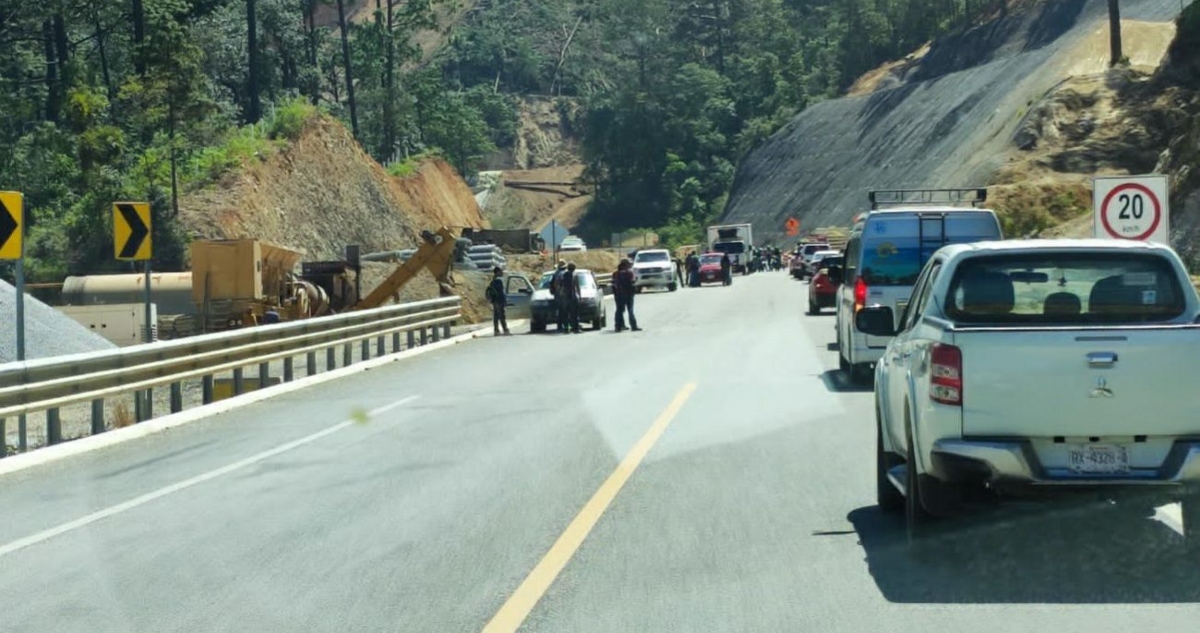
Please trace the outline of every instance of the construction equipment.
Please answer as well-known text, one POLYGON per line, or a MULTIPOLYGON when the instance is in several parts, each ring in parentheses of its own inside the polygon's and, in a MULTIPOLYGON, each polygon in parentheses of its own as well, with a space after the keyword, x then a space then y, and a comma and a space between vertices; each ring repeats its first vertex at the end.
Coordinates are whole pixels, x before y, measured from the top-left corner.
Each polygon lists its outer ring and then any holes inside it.
POLYGON ((199 240, 191 243, 192 279, 192 298, 198 308, 201 331, 225 330, 274 320, 287 321, 320 316, 328 312, 329 300, 323 289, 296 276, 293 271, 302 256, 300 251, 258 240, 242 239, 238 240, 199 240))
POLYGON ((423 269, 428 269, 439 284, 443 295, 451 294, 449 275, 453 264, 457 240, 451 229, 443 227, 436 234, 426 230, 421 232, 422 243, 410 257, 385 280, 364 298, 360 299, 353 309, 358 310, 376 308, 385 304, 389 298, 397 296, 400 290, 423 269))

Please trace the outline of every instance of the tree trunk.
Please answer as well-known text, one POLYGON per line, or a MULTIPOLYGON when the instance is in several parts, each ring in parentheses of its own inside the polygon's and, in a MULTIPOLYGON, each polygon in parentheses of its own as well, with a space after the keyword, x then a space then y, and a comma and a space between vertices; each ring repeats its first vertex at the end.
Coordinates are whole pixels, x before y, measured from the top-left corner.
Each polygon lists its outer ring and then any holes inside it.
POLYGON ((394 5, 395 0, 388 0, 386 11, 386 60, 385 85, 383 150, 380 155, 383 160, 387 160, 394 154, 397 140, 396 102, 398 98, 396 91, 395 72, 396 62, 395 58, 394 5))
POLYGON ((110 102, 115 101, 117 96, 116 89, 113 83, 108 62, 105 45, 105 34, 101 26, 98 5, 100 0, 94 0, 91 5, 93 25, 102 75, 108 97, 110 102))
POLYGON ((1110 24, 1110 41, 1111 55, 1110 66, 1114 66, 1121 62, 1123 57, 1120 17, 1119 0, 1108 0, 1108 5, 1110 24))
POLYGON ((147 71, 144 46, 145 42, 145 13, 143 4, 143 0, 132 0, 132 14, 134 41, 134 50, 135 70, 139 76, 144 76, 147 71))
MULTIPOLYGON (((320 69, 317 50, 317 40, 314 13, 317 0, 306 0, 304 7, 304 17, 308 62, 309 66, 319 73, 320 69)), ((319 104, 321 90, 319 80, 312 88, 312 93, 310 96, 310 102, 314 105, 319 104)))
POLYGON ((53 26, 50 19, 42 22, 43 49, 45 70, 44 80, 46 85, 47 95, 45 106, 45 120, 53 122, 57 122, 62 103, 58 73, 58 63, 53 34, 53 26))
POLYGON ((355 96, 347 25, 344 6, 344 0, 337 0, 336 4, 338 12, 339 26, 342 45, 343 62, 344 66, 348 104, 351 120, 352 133, 355 139, 360 139, 360 135, 357 114, 357 106, 355 96))
POLYGON ((248 65, 248 81, 247 90, 249 99, 246 117, 248 123, 256 123, 261 119, 260 78, 260 53, 258 49, 258 39, 256 17, 256 0, 246 0, 247 21, 248 65))
POLYGON ((65 19, 62 13, 60 12, 55 15, 53 20, 55 48, 59 69, 59 80, 63 88, 62 92, 65 96, 65 88, 70 83, 68 75, 69 70, 68 65, 70 58, 70 45, 65 24, 65 19))

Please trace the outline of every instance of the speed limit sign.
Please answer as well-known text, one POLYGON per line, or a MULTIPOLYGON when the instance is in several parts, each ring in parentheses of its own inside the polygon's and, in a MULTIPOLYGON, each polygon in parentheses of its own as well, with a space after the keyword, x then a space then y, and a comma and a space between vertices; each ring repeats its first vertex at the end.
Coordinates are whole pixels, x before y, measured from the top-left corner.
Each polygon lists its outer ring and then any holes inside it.
POLYGON ((1156 175, 1125 177, 1096 177, 1093 182, 1094 228, 1095 237, 1099 238, 1156 242, 1169 245, 1169 190, 1166 176, 1156 175))

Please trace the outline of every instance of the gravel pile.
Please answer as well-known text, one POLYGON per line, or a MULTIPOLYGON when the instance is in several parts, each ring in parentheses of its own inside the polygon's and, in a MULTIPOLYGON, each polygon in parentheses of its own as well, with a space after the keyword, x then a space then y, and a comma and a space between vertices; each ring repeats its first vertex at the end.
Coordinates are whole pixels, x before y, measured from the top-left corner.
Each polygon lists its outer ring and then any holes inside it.
MULTIPOLYGON (((1004 160, 1025 112, 1063 78, 1069 65, 1062 56, 1107 20, 1107 4, 1102 0, 1053 0, 1039 9, 937 43, 904 84, 867 95, 826 101, 801 112, 781 130, 750 152, 740 165, 722 222, 753 222, 756 240, 783 238, 786 218, 796 216, 804 227, 847 225, 856 213, 866 210, 868 189, 986 186, 1004 160)), ((1174 19, 1181 9, 1179 0, 1122 0, 1122 19, 1162 22, 1174 19)))
MULTIPOLYGON (((26 358, 32 359, 116 348, 113 343, 86 328, 57 310, 25 294, 25 328, 26 358)), ((14 286, 0 280, 0 350, 0 363, 16 361, 16 327, 15 323, 16 293, 14 286)))

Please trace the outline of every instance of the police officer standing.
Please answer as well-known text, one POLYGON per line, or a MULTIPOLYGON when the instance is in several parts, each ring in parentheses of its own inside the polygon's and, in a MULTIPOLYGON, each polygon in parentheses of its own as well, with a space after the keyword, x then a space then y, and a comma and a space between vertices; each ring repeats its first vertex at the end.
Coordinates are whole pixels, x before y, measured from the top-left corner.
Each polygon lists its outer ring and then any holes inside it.
POLYGON ((567 265, 563 282, 560 286, 560 295, 565 297, 566 317, 566 328, 563 332, 581 333, 580 320, 580 291, 578 282, 575 274, 576 266, 573 262, 567 265))
POLYGON ((630 268, 631 264, 628 259, 622 259, 618 266, 618 270, 613 275, 613 292, 617 310, 615 324, 615 332, 621 332, 626 329, 624 315, 628 311, 629 323, 633 331, 640 331, 634 314, 633 307, 635 292, 635 278, 630 268))
POLYGON ((565 276, 567 269, 566 261, 561 259, 558 262, 556 271, 552 279, 550 288, 551 293, 555 300, 556 314, 556 327, 558 332, 565 332, 567 320, 567 308, 563 289, 565 276))

